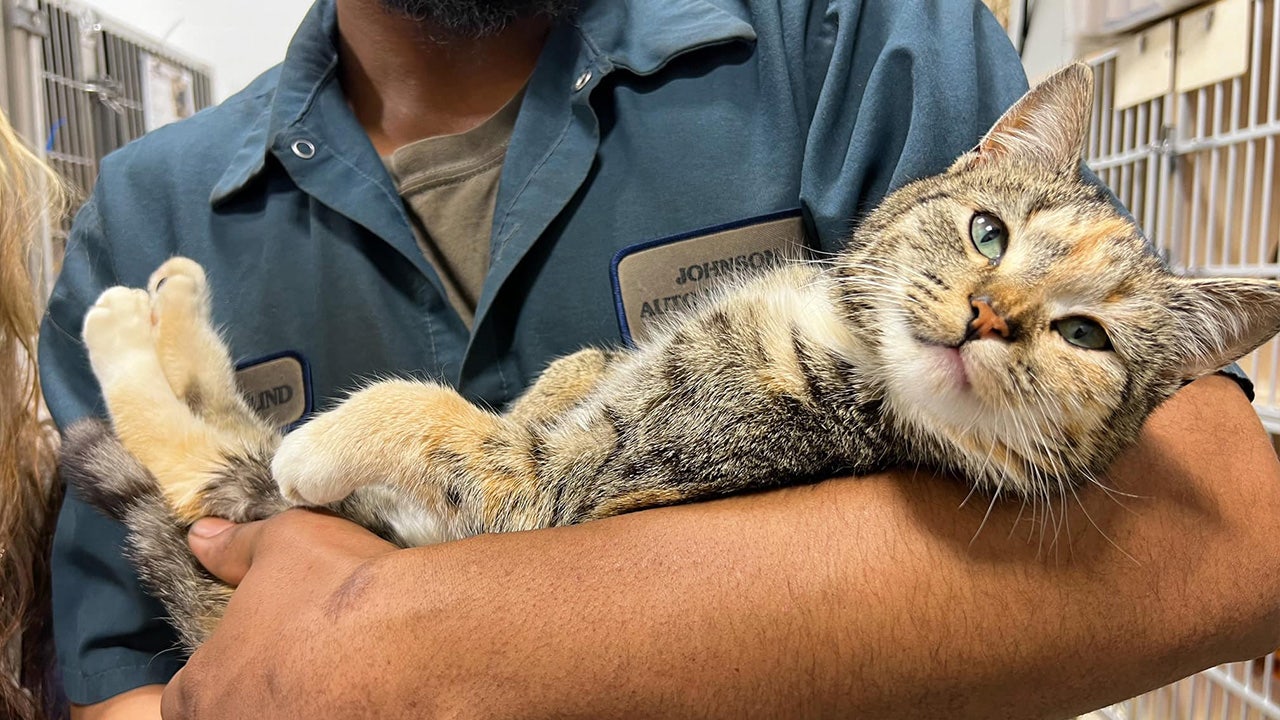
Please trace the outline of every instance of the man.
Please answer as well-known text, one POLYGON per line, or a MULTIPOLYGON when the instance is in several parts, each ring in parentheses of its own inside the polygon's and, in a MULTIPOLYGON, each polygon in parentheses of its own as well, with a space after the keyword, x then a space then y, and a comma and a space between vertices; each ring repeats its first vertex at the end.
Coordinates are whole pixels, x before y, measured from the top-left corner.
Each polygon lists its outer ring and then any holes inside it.
MULTIPOLYGON (((510 400, 557 354, 640 335, 650 317, 677 310, 720 259, 773 253, 799 237, 819 252, 839 248, 852 220, 894 186, 947 166, 1026 88, 1015 54, 979 3, 909 1, 585 3, 575 13, 552 1, 321 0, 301 27, 282 65, 215 110, 149 136, 105 162, 97 190, 78 219, 41 345, 45 388, 60 424, 96 410, 96 391, 75 336, 85 307, 107 284, 139 284, 168 254, 190 255, 206 266, 244 385, 261 410, 288 425, 364 377, 393 371, 442 379, 494 407, 510 400)), ((643 513, 575 527, 398 551, 338 519, 302 512, 238 528, 210 520, 193 527, 192 546, 211 571, 239 586, 221 628, 163 695, 166 717, 683 716, 1017 717, 1065 714, 1118 699, 1224 659, 1248 657, 1274 647, 1279 577, 1270 504, 1280 500, 1280 469, 1243 392, 1220 376, 1192 385, 1151 421, 1141 444, 1115 467, 1112 481, 1136 496, 1129 510, 1093 488, 1049 518, 1017 518, 1019 508, 999 506, 975 539, 982 514, 953 482, 898 473, 643 513)), ((163 684, 180 668, 156 606, 145 601, 117 550, 121 532, 72 499, 63 510, 55 553, 57 628, 66 686, 82 717, 155 717, 163 684)))

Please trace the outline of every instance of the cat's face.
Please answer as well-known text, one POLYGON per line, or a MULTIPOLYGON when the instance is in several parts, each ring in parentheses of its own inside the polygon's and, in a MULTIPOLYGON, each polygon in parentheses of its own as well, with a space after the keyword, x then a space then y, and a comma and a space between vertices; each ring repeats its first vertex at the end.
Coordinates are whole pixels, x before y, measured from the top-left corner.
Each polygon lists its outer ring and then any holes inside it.
POLYGON ((915 432, 944 446, 951 465, 990 488, 1028 496, 1054 495, 1104 469, 1118 450, 1131 443, 1148 413, 1186 381, 1237 359, 1280 329, 1280 291, 1274 283, 1246 280, 1193 282, 1169 275, 1149 251, 1138 229, 1078 170, 1090 105, 1092 74, 1086 67, 1073 65, 1031 92, 998 123, 975 151, 961 158, 947 173, 908 186, 890 196, 860 227, 850 251, 837 260, 850 316, 877 359, 876 370, 892 413, 915 432))

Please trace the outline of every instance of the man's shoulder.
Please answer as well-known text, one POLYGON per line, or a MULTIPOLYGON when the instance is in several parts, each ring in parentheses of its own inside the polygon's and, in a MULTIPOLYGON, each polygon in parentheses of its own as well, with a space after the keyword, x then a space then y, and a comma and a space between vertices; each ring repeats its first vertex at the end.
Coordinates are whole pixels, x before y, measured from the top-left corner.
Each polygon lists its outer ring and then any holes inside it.
POLYGON ((197 187, 204 187, 206 195, 236 157, 257 134, 265 133, 279 74, 278 66, 265 72, 243 89, 219 104, 202 110, 191 117, 153 130, 106 156, 101 162, 98 191, 105 189, 112 191, 131 189, 146 192, 187 192, 197 187))

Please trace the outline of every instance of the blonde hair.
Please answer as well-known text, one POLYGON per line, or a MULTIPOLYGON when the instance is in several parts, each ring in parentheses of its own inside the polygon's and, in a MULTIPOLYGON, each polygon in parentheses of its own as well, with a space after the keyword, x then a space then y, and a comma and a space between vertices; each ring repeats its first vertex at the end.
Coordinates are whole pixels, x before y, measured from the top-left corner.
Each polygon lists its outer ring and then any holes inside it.
POLYGON ((57 221, 61 207, 61 185, 49 168, 27 149, 0 112, 0 717, 30 720, 46 717, 52 690, 50 683, 53 654, 51 641, 49 551, 60 488, 56 480, 56 437, 50 421, 41 418, 41 395, 35 361, 38 326, 35 295, 29 270, 32 244, 47 221, 57 221))
POLYGON ((1011 4, 1010 0, 984 0, 984 2, 1004 28, 1008 31, 1011 11, 1011 4))

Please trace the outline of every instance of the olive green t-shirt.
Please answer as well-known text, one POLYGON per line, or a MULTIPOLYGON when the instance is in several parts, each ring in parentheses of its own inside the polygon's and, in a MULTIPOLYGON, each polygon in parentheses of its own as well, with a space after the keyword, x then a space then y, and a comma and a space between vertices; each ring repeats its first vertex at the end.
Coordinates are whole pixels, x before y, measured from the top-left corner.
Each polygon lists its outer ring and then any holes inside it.
POLYGON ((411 216, 419 246, 442 280, 448 299, 463 320, 470 326, 489 265, 490 236, 501 170, 523 95, 522 90, 496 113, 476 127, 463 133, 425 138, 396 149, 384 162, 411 216))

